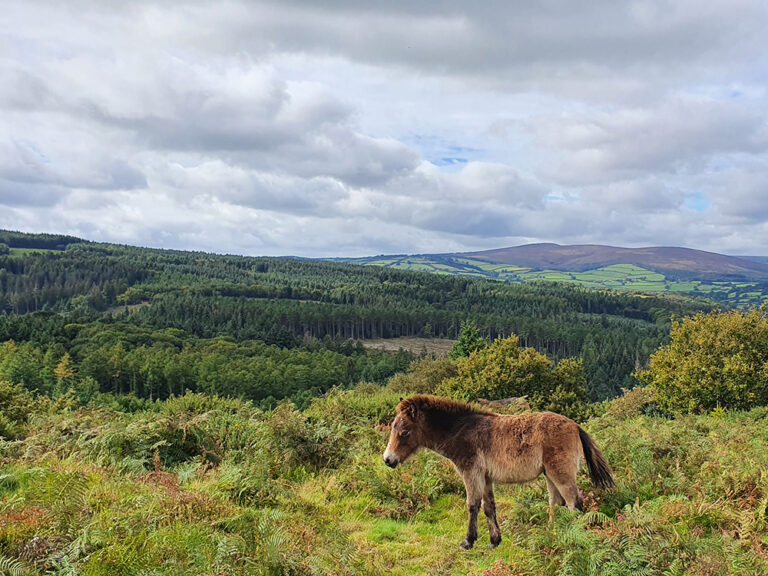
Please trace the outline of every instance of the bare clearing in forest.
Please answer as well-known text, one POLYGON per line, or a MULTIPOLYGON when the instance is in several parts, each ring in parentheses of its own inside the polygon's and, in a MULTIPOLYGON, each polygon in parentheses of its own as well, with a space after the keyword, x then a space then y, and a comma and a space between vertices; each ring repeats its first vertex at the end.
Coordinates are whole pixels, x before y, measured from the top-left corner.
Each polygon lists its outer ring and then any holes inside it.
POLYGON ((363 340, 362 343, 366 348, 383 350, 392 352, 396 352, 400 349, 406 350, 416 354, 420 354, 425 353, 431 356, 447 356, 454 344, 455 340, 435 338, 403 337, 398 338, 378 339, 363 340))

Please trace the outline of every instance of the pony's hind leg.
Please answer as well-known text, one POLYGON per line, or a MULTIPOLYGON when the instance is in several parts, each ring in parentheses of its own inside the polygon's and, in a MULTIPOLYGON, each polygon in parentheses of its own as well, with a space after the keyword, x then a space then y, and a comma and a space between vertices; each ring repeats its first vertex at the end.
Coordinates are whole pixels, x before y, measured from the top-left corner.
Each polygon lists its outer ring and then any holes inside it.
POLYGON ((566 504, 565 500, 556 486, 549 477, 545 475, 549 497, 549 523, 554 524, 554 506, 562 506, 566 504))
MULTIPOLYGON (((544 466, 544 470, 548 483, 551 481, 567 507, 572 511, 577 509, 582 511, 582 502, 576 482, 577 475, 579 468, 579 456, 575 449, 571 451, 565 450, 561 450, 559 454, 545 454, 544 466)), ((550 488, 550 499, 552 496, 552 492, 550 488)))
POLYGON ((555 477, 551 479, 566 505, 571 511, 576 510, 582 511, 583 507, 581 498, 574 474, 572 478, 555 477))
POLYGON ((489 548, 494 548, 499 545, 502 539, 500 530, 496 516, 496 508, 492 481, 488 478, 486 478, 485 490, 482 502, 483 510, 487 520, 490 537, 490 543, 489 548))

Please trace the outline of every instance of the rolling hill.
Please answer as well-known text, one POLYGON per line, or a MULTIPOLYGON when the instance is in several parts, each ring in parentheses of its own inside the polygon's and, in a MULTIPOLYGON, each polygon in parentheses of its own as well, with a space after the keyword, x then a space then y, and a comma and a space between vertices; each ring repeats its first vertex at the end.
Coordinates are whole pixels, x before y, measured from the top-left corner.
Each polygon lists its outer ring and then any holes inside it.
POLYGON ((552 270, 578 272, 619 264, 631 264, 661 273, 671 279, 756 280, 768 280, 768 263, 710 252, 680 247, 657 247, 627 248, 599 245, 528 244, 520 246, 459 254, 455 254, 492 263, 511 264, 538 270, 552 270))
POLYGON ((556 244, 532 244, 522 246, 475 252, 439 254, 399 255, 383 255, 363 258, 343 259, 345 262, 386 267, 518 282, 537 280, 575 283, 590 288, 645 292, 683 293, 706 297, 729 306, 746 307, 759 304, 768 298, 768 261, 759 257, 744 258, 678 247, 652 247, 635 249, 596 245, 561 246, 556 244))

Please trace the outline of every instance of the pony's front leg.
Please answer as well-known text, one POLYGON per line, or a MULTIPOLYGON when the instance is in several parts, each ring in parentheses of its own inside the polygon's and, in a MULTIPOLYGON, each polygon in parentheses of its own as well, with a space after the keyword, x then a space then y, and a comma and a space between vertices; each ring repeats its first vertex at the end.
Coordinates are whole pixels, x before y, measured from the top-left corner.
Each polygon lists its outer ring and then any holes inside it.
POLYGON ((483 495, 485 489, 484 474, 477 470, 471 470, 463 474, 467 497, 467 508, 469 517, 468 522, 468 527, 466 536, 460 547, 467 550, 472 548, 478 536, 477 523, 478 517, 483 495))

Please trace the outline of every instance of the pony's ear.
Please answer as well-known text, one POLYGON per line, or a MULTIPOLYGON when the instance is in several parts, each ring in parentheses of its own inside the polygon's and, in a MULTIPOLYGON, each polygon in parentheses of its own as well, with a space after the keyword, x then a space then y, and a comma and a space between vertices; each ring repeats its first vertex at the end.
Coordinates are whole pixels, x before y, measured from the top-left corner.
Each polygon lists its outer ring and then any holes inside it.
POLYGON ((418 407, 412 402, 407 402, 405 406, 404 405, 404 410, 409 417, 409 418, 414 419, 415 419, 418 413, 418 407))

